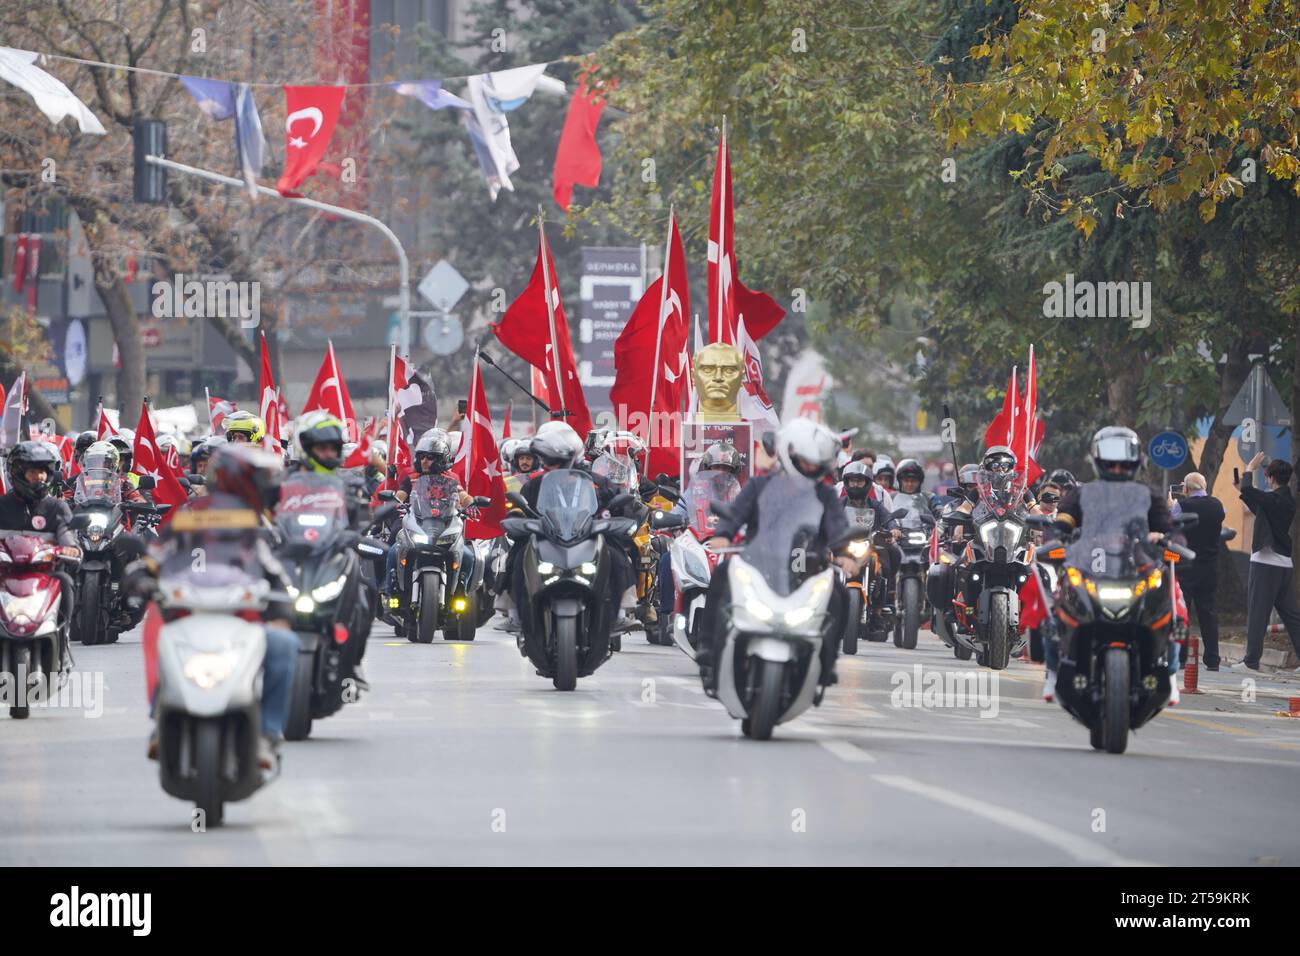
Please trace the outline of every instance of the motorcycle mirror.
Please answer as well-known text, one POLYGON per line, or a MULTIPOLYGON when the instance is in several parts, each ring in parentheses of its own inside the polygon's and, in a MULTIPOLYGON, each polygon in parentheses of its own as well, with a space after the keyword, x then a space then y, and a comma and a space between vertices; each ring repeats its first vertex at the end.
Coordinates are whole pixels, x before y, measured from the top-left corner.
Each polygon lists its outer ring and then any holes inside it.
POLYGON ((379 491, 377 496, 379 500, 388 502, 396 500, 396 492, 389 490, 379 491))
POLYGON ((139 477, 137 486, 138 490, 144 491, 153 490, 156 486, 156 479, 152 476, 147 475, 139 477))
POLYGON ((671 480, 669 475, 666 473, 659 473, 655 478, 655 483, 658 485, 664 485, 669 484, 671 480))
POLYGON ((1230 541, 1236 538, 1237 533, 1236 529, 1225 527, 1221 529, 1220 535, 1220 539, 1224 541, 1230 541))
POLYGON ((491 501, 490 497, 482 496, 478 496, 473 499, 473 504, 478 507, 486 507, 490 505, 491 501))
POLYGON ((371 523, 378 524, 385 522, 391 514, 395 511, 397 506, 393 504, 387 504, 375 510, 371 517, 371 523))
POLYGON ((203 486, 207 483, 205 478, 202 474, 192 473, 186 476, 186 478, 191 486, 195 487, 199 486, 203 486))
POLYGON ((776 457, 776 433, 772 431, 763 432, 761 439, 761 443, 765 451, 769 457, 776 457))
POLYGON ((533 511, 528 505, 526 499, 518 492, 511 491, 506 493, 506 498, 508 502, 526 513, 533 511))
POLYGON ((1172 522, 1175 528, 1182 529, 1193 527, 1199 523, 1199 515, 1191 512, 1184 512, 1173 517, 1172 522))

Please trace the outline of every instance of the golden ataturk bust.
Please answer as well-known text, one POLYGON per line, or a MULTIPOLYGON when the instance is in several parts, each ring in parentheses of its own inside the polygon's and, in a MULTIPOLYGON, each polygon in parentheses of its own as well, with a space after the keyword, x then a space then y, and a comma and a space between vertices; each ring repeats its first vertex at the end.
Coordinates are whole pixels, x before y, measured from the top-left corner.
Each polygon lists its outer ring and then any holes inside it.
POLYGON ((737 397, 743 382, 744 373, 741 353, 734 345, 717 342, 702 348, 696 353, 693 363, 693 378, 699 401, 698 410, 693 420, 703 422, 733 422, 740 421, 737 397))

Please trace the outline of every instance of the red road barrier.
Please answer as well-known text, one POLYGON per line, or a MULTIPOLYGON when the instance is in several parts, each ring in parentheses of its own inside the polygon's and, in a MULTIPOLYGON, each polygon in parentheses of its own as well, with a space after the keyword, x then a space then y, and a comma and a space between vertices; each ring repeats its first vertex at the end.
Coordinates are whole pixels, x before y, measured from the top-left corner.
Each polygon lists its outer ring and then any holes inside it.
POLYGON ((1184 684, 1182 694, 1197 694, 1204 693, 1198 690, 1199 668, 1199 638, 1190 635, 1187 641, 1188 657, 1184 672, 1184 684))

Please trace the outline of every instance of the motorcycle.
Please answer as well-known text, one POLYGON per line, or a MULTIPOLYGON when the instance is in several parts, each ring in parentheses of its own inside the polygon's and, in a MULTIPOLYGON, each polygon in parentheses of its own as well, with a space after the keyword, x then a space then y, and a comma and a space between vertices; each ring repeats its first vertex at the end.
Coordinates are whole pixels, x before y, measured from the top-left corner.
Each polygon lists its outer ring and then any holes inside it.
MULTIPOLYGON (((1088 728, 1092 747, 1112 753, 1124 753, 1130 731, 1142 727, 1167 704, 1170 691, 1169 655, 1179 653, 1172 639, 1179 615, 1174 605, 1176 565, 1180 559, 1194 559, 1194 552, 1165 538, 1154 546, 1162 550, 1157 556, 1148 550, 1146 517, 1151 499, 1147 487, 1135 482, 1094 482, 1079 487, 1084 521, 1074 541, 1064 547, 1063 573, 1053 610, 1059 623, 1060 651, 1056 696, 1064 709, 1088 728)), ((1174 518, 1175 529, 1192 527, 1198 516, 1185 513, 1174 518)), ((1035 515, 1028 520, 1045 528, 1051 519, 1035 515)))
POLYGON ((892 510, 892 516, 899 521, 903 536, 898 542, 902 557, 897 573, 895 589, 895 614, 893 640, 896 647, 911 649, 916 648, 920 624, 927 606, 925 587, 931 533, 935 524, 924 495, 919 493, 912 495, 895 492, 890 500, 893 505, 902 505, 892 510))
POLYGON ((124 531, 125 515, 121 498, 121 477, 111 469, 88 466, 77 476, 72 499, 73 517, 85 515, 84 527, 78 533, 78 544, 84 554, 75 580, 78 598, 73 613, 72 636, 84 645, 115 642, 119 632, 111 628, 115 618, 119 618, 118 585, 112 576, 113 540, 124 531))
POLYGON ((995 670, 1005 669, 1012 658, 1022 650, 1028 637, 1019 633, 1019 590, 1033 572, 1031 565, 1033 550, 1027 531, 1026 516, 1018 512, 1024 491, 1023 476, 1017 473, 1001 476, 989 476, 981 473, 978 483, 980 502, 972 521, 975 533, 963 551, 959 575, 962 583, 960 595, 953 600, 954 620, 951 635, 954 641, 973 652, 977 663, 995 670))
MULTIPOLYGON (((637 519, 618 517, 602 518, 595 486, 587 475, 577 470, 554 470, 543 476, 535 509, 529 508, 524 498, 512 492, 506 497, 528 517, 506 519, 502 526, 510 539, 526 541, 518 568, 526 600, 517 602, 521 625, 517 639, 521 654, 533 662, 539 676, 551 678, 557 691, 574 691, 578 678, 590 675, 615 652, 611 633, 619 602, 608 599, 611 586, 611 548, 624 547, 641 523, 637 519)), ((609 502, 608 510, 613 513, 633 501, 628 495, 617 495, 609 502)))
POLYGON ((370 630, 376 594, 362 570, 360 536, 349 529, 345 490, 337 477, 298 473, 284 480, 273 520, 278 540, 275 550, 289 579, 288 592, 293 615, 290 623, 299 640, 289 717, 285 729, 286 740, 303 740, 311 734, 313 721, 333 714, 356 698, 350 679, 370 630))
MULTIPOLYGON (((821 522, 821 503, 791 476, 777 474, 763 487, 758 504, 763 517, 757 534, 725 565, 730 609, 720 612, 725 634, 717 664, 717 696, 733 718, 742 720, 742 733, 756 740, 769 740, 776 725, 794 719, 811 706, 820 704, 823 692, 819 687, 823 633, 830 624, 829 612, 835 573, 831 567, 819 567, 820 557, 807 549, 821 522)), ((727 505, 715 505, 715 510, 725 514, 727 505)), ((849 532, 855 539, 864 532, 849 532)))
POLYGON ((849 553, 862 563, 862 568, 856 576, 846 580, 848 602, 844 633, 841 642, 841 649, 845 655, 856 655, 861 638, 871 642, 884 642, 896 626, 896 610, 889 601, 888 582, 883 574, 878 552, 893 541, 888 531, 874 529, 875 513, 873 509, 845 505, 845 512, 850 528, 868 534, 870 538, 851 542, 848 547, 849 553))
POLYGON ((163 562, 155 594, 161 614, 146 614, 146 632, 157 627, 157 680, 155 710, 161 787, 170 795, 196 804, 207 827, 222 824, 225 802, 244 800, 273 779, 278 771, 264 772, 259 766, 261 668, 267 647, 261 615, 273 595, 257 561, 250 539, 216 541, 204 548, 204 562, 196 567, 189 550, 177 551, 163 562))
MULTIPOLYGON (((484 570, 470 550, 470 568, 465 567, 464 521, 458 506, 460 488, 456 479, 441 475, 420 475, 413 483, 408 508, 395 538, 401 549, 395 587, 390 587, 389 611, 397 634, 417 643, 431 643, 440 627, 446 640, 474 641, 479 622, 478 589, 484 570)), ((475 506, 486 506, 491 500, 481 497, 474 499, 475 506)))
POLYGON ((740 493, 741 485, 734 475, 727 471, 711 470, 697 473, 691 480, 681 501, 687 515, 654 516, 656 529, 678 527, 687 529, 673 540, 669 550, 675 594, 672 621, 672 641, 694 661, 699 644, 701 622, 708 590, 714 570, 721 559, 720 553, 706 547, 705 542, 713 537, 718 519, 711 509, 712 503, 731 504, 740 493))
MULTIPOLYGON (((0 533, 0 683, 6 691, 0 698, 8 704, 10 717, 26 720, 33 700, 47 700, 57 691, 63 672, 72 665, 63 655, 62 633, 71 622, 59 619, 64 585, 55 572, 58 562, 75 563, 78 559, 77 549, 59 547, 52 533, 31 531, 0 533)), ((85 524, 85 518, 74 518, 74 529, 85 524)))

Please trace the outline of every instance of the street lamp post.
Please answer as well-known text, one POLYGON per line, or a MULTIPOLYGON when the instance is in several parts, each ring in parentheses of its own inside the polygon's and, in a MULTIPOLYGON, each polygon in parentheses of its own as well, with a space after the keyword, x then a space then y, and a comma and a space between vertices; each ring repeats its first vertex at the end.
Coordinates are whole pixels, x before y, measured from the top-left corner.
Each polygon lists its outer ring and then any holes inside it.
MULTIPOLYGON (((396 251, 399 262, 399 306, 400 338, 399 347, 402 355, 409 355, 411 343, 411 319, 409 277, 409 261, 400 240, 388 226, 377 218, 346 208, 303 197, 285 197, 275 190, 258 184, 257 190, 262 194, 297 205, 331 213, 341 217, 368 224, 379 230, 389 241, 396 251)), ((243 188, 247 185, 243 180, 179 163, 159 156, 151 155, 144 157, 146 163, 238 188, 243 188)))

